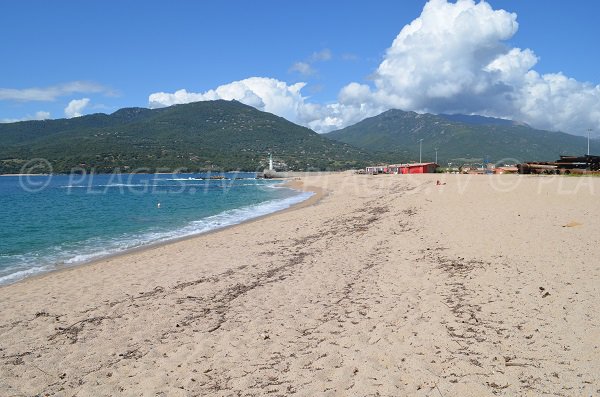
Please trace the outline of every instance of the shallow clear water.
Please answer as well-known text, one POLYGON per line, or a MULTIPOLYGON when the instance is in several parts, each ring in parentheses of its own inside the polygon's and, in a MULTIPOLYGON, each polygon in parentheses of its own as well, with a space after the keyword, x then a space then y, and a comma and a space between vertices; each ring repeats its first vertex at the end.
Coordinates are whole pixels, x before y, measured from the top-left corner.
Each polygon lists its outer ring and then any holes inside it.
POLYGON ((254 179, 254 173, 228 173, 220 180, 210 179, 208 174, 147 175, 135 174, 27 176, 0 176, 0 284, 10 283, 31 275, 55 269, 60 266, 76 264, 141 246, 213 230, 286 208, 309 197, 311 193, 303 193, 278 186, 278 182, 254 179))

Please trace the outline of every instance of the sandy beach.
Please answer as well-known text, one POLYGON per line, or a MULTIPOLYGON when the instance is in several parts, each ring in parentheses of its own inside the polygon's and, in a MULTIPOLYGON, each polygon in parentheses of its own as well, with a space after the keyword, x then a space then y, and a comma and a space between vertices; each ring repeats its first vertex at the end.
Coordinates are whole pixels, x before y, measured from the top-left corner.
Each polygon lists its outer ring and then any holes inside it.
POLYGON ((37 277, 0 288, 0 396, 289 396, 588 396, 600 394, 600 246, 600 178, 461 175, 359 175, 345 173, 302 177, 293 181, 298 188, 320 192, 319 197, 302 206, 220 231, 37 277))

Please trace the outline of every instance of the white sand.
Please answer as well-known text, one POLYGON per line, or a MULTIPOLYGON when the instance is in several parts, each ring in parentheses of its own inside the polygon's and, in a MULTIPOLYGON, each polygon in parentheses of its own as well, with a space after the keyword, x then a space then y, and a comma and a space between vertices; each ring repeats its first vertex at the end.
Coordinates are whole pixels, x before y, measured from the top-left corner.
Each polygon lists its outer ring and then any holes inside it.
POLYGON ((286 396, 445 396, 528 395, 590 396, 600 394, 600 246, 600 178, 436 175, 404 176, 362 176, 347 174, 303 177, 305 187, 321 187, 327 194, 318 204, 289 211, 207 235, 23 281, 0 289, 0 396, 38 395, 83 396, 286 396), (436 178, 448 184, 436 187, 436 178))

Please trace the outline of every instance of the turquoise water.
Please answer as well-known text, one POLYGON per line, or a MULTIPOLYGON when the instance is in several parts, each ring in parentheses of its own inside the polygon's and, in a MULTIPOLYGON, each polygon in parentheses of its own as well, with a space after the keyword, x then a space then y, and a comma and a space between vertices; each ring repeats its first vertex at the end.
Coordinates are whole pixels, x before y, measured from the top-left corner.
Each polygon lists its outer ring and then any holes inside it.
POLYGON ((256 179, 254 173, 229 173, 221 175, 226 179, 211 179, 209 174, 144 175, 138 174, 25 176, 0 176, 0 284, 7 284, 28 276, 70 265, 74 265, 141 246, 205 232, 230 225, 286 208, 309 197, 310 193, 303 193, 279 186, 278 182, 256 179))

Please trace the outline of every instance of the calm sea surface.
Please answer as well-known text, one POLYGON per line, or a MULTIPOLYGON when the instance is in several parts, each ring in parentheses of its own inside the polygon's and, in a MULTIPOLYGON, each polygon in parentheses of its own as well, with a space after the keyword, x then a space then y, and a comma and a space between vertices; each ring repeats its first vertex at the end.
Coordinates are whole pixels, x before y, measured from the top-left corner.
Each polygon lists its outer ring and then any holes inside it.
POLYGON ((31 275, 70 265, 74 265, 141 246, 209 231, 283 209, 308 198, 312 194, 281 187, 279 182, 255 179, 255 173, 226 173, 221 175, 226 179, 212 179, 216 174, 141 175, 136 174, 24 176, 0 176, 0 284, 7 284, 31 275))

